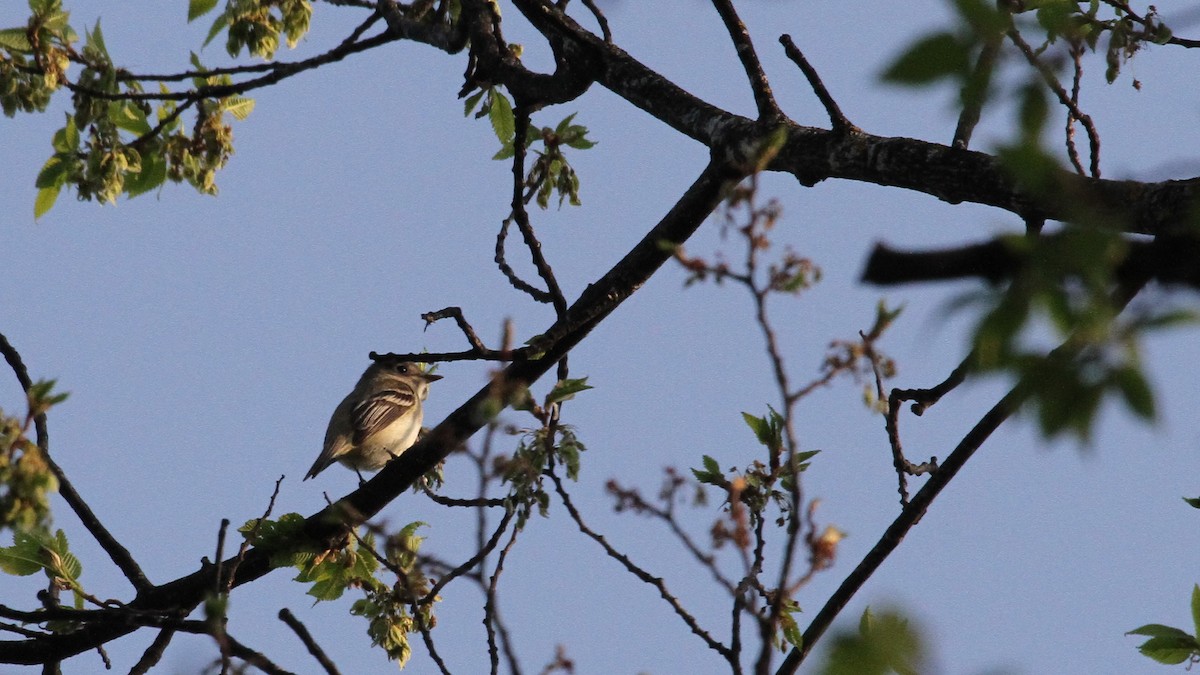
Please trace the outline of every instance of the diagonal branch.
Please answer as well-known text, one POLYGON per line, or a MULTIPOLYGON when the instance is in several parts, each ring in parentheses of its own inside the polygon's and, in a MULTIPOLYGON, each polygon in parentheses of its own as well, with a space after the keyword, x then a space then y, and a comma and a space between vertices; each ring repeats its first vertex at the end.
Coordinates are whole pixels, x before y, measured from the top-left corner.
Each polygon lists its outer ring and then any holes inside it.
POLYGON ((840 134, 857 130, 842 111, 828 90, 817 72, 794 42, 789 34, 783 34, 779 39, 785 50, 785 54, 799 67, 830 118, 832 131, 840 134))
MULTIPOLYGON (((105 551, 138 593, 148 590, 153 586, 130 553, 107 529, 75 489, 63 470, 50 456, 46 414, 40 413, 35 418, 36 440, 44 458, 59 484, 59 492, 97 542, 105 551)), ((33 384, 19 353, 9 342, 4 335, 0 334, 0 351, 18 379, 26 394, 33 384)))
MULTIPOLYGON (((718 206, 728 186, 744 176, 723 163, 711 162, 659 223, 602 277, 589 286, 563 317, 546 330, 537 342, 545 349, 543 358, 513 363, 410 448, 355 491, 307 519, 304 538, 313 545, 328 547, 343 536, 347 529, 366 521, 414 484, 417 480, 490 421, 507 402, 504 392, 536 381, 590 333, 596 326, 647 281, 669 258, 675 247, 685 242, 718 206)), ((137 626, 120 621, 87 624, 72 633, 37 639, 0 641, 0 663, 37 664, 74 655, 135 631, 137 626)), ((140 592, 127 608, 137 611, 177 611, 186 613, 201 603, 207 590, 213 588, 217 566, 207 565, 189 575, 140 592)), ((234 587, 256 580, 272 570, 269 552, 255 547, 247 552, 233 580, 219 580, 234 587)), ((232 561, 225 562, 224 569, 229 570, 232 561)))
MULTIPOLYGON (((909 531, 918 523, 934 500, 996 429, 1017 411, 1029 396, 1027 388, 1018 383, 989 410, 962 439, 882 535, 875 545, 846 578, 813 619, 804 633, 802 647, 791 650, 778 670, 776 675, 790 675, 795 673, 802 662, 832 623, 857 592, 900 544, 909 531)), ((1144 285, 1144 279, 1122 285, 1114 294, 1113 302, 1118 307, 1124 307, 1144 285)), ((1069 338, 1050 353, 1067 355, 1077 350, 1075 339, 1069 338)))
POLYGON ((758 114, 759 121, 775 121, 784 117, 774 97, 770 85, 758 57, 747 29, 738 16, 731 0, 712 0, 714 6, 721 18, 729 34, 752 88, 758 114))

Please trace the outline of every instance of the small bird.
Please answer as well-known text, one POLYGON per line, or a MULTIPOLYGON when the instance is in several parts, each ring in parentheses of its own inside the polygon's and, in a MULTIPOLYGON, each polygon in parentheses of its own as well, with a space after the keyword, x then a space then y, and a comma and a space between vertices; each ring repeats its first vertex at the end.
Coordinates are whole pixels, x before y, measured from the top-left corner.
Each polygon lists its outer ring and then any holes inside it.
POLYGON ((358 472, 364 470, 376 471, 413 445, 422 427, 423 416, 422 403, 427 397, 429 384, 443 378, 424 371, 415 363, 376 361, 367 368, 352 391, 336 408, 329 422, 322 451, 303 480, 312 478, 336 461, 358 472))

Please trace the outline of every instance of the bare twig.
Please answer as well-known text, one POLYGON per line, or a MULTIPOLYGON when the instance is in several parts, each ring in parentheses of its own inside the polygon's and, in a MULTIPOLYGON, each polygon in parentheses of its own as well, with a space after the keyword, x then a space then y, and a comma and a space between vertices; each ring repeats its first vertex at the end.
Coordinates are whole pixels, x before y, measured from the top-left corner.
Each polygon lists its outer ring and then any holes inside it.
POLYGON ((500 523, 484 546, 480 547, 475 555, 439 579, 419 601, 420 604, 427 604, 433 602, 439 592, 452 580, 465 574, 485 560, 487 555, 497 546, 501 537, 508 527, 515 512, 511 510, 507 510, 500 523))
MULTIPOLYGON (((542 246, 534 231, 525 208, 524 188, 525 180, 526 141, 530 123, 530 110, 522 101, 518 100, 514 109, 515 127, 515 135, 513 140, 514 154, 512 165, 513 184, 511 204, 512 211, 511 218, 516 224, 530 253, 532 261, 539 275, 546 284, 546 298, 539 301, 552 303, 559 318, 565 315, 567 308, 567 301, 548 262, 541 251, 542 246)), ((497 264, 503 264, 500 247, 501 241, 497 242, 497 264)), ((514 277, 510 270, 506 274, 512 282, 514 277)))
MULTIPOLYGON (((1007 33, 1010 40, 1019 49, 1026 59, 1041 75, 1046 84, 1058 99, 1060 103, 1068 109, 1069 114, 1079 121, 1085 129, 1089 139, 1091 160, 1090 161, 1090 173, 1092 178, 1100 178, 1099 158, 1100 154, 1100 140, 1099 135, 1090 117, 1081 110, 1062 86, 1051 68, 1041 61, 1033 49, 1014 28, 1007 33)), ((1074 161, 1079 174, 1084 174, 1083 168, 1076 157, 1074 161)))
POLYGON ((280 490, 281 484, 285 477, 281 475, 277 480, 267 506, 263 514, 256 522, 254 527, 244 538, 239 548, 237 555, 229 569, 227 580, 225 584, 225 592, 228 593, 236 583, 236 575, 253 541, 257 536, 260 527, 272 512, 280 490))
POLYGON ((784 34, 779 39, 785 50, 785 54, 799 67, 830 118, 832 130, 837 133, 843 133, 859 130, 849 121, 827 89, 819 75, 793 41, 790 35, 784 34))
POLYGON ((484 622, 487 633, 488 649, 492 675, 497 675, 499 666, 499 651, 497 647, 496 638, 498 633, 511 675, 519 675, 521 671, 506 628, 500 619, 497 601, 497 587, 507 557, 515 544, 519 529, 513 528, 508 541, 499 554, 496 565, 486 588, 486 597, 484 609, 484 622))
POLYGON ((656 577, 637 565, 627 556, 614 548, 605 538, 594 531, 584 522, 580 513, 574 504, 557 474, 551 465, 546 473, 552 480, 559 496, 579 530, 602 547, 607 555, 618 562, 629 572, 642 581, 654 587, 671 608, 684 622, 693 634, 697 635, 709 647, 731 663, 736 665, 736 658, 729 648, 712 637, 682 605, 678 599, 668 591, 662 578, 656 577))
POLYGON ((420 316, 426 323, 426 329, 433 323, 439 320, 447 318, 453 318, 473 349, 481 354, 491 352, 480 339, 474 329, 465 319, 460 307, 452 306, 435 311, 425 313, 420 316))
POLYGON ((986 98, 988 88, 1000 50, 1001 39, 991 39, 984 43, 970 77, 963 87, 963 108, 960 114, 952 142, 954 148, 967 149, 974 130, 980 119, 982 108, 986 98))
POLYGON ((782 119, 783 115, 774 97, 768 80, 757 55, 747 28, 737 15, 731 0, 712 0, 714 6, 719 14, 734 45, 735 49, 748 78, 755 100, 759 121, 770 121, 782 119))
MULTIPOLYGON (((1000 425, 1016 412, 1029 396, 1028 390, 1019 383, 997 402, 960 441, 955 448, 921 488, 855 568, 846 578, 813 619, 804 633, 802 647, 791 650, 777 671, 777 675, 793 675, 832 622, 856 593, 876 571, 922 517, 934 500, 1000 425)), ((1113 303, 1116 308, 1123 308, 1146 283, 1143 279, 1129 284, 1123 284, 1114 292, 1113 303)), ((1078 348, 1072 335, 1050 354, 1068 354, 1078 348)))
POLYGON ((597 6, 593 0, 582 0, 584 4, 594 16, 601 29, 604 40, 608 43, 612 44, 612 34, 607 19, 597 6))
POLYGON ((315 640, 305 626, 286 608, 282 608, 278 614, 279 619, 289 626, 328 675, 338 675, 339 671, 336 666, 315 640))

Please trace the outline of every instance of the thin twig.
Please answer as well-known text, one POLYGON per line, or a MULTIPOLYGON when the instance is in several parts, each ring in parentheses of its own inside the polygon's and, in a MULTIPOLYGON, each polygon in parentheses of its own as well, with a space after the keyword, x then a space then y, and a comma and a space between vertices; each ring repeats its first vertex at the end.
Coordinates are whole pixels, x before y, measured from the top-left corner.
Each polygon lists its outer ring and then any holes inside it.
MULTIPOLYGON (((116 540, 78 493, 62 469, 50 456, 46 414, 40 412, 35 418, 36 442, 46 462, 59 484, 59 492, 89 532, 139 594, 152 590, 153 586, 127 549, 116 540)), ((20 355, 3 334, 0 334, 0 351, 18 379, 26 394, 33 385, 20 355)))
POLYGON ((739 59, 745 71, 754 95, 759 121, 770 121, 782 119, 783 115, 774 97, 768 80, 757 55, 747 28, 737 15, 731 0, 712 0, 714 6, 721 18, 734 45, 739 59))
POLYGON ((507 529, 515 511, 510 509, 506 511, 494 533, 484 546, 479 549, 475 555, 443 576, 430 589, 420 600, 419 604, 428 604, 433 602, 439 592, 453 579, 463 575, 484 561, 486 557, 498 544, 500 538, 507 529))
POLYGON ((601 29, 603 37, 606 43, 612 43, 612 34, 607 19, 597 6, 593 0, 582 0, 584 4, 594 16, 601 29))
MULTIPOLYGON (((1081 123, 1085 129, 1089 139, 1091 159, 1090 164, 1090 173, 1093 178, 1100 178, 1099 158, 1100 154, 1100 138, 1091 118, 1081 110, 1071 98, 1059 82, 1052 69, 1040 60, 1030 45, 1025 41, 1017 30, 1011 29, 1007 34, 1009 38, 1018 48, 1029 62, 1041 75, 1043 79, 1062 105, 1066 107, 1071 115, 1081 123)), ((1076 159, 1078 173, 1082 175, 1083 171, 1082 165, 1078 164, 1076 159)))
POLYGON ((278 612, 278 618, 291 628, 311 654, 324 669, 328 675, 338 675, 339 671, 333 662, 315 640, 307 629, 286 607, 278 612))
POLYGON ((1001 39, 990 39, 983 44, 974 68, 963 88, 963 108, 960 113, 952 142, 953 147, 967 150, 974 130, 980 119, 982 108, 986 98, 989 85, 1000 50, 1001 39))
POLYGON ((830 118, 833 131, 840 133, 859 130, 849 121, 827 89, 819 75, 793 41, 790 35, 784 33, 779 39, 785 50, 785 54, 799 67, 830 118))
POLYGON ((523 192, 525 176, 526 141, 530 123, 530 115, 529 108, 518 100, 514 110, 515 124, 515 134, 513 142, 514 154, 512 165, 513 185, 511 204, 512 210, 511 218, 516 224, 530 253, 532 261, 539 275, 545 283, 550 302, 554 307, 559 318, 565 317, 567 309, 567 301, 548 262, 542 252, 542 246, 533 229, 526 210, 523 192))
MULTIPOLYGON (((887 529, 876 543, 838 588, 812 620, 803 635, 802 646, 791 651, 777 671, 777 675, 793 675, 824 633, 857 592, 899 545, 907 534, 920 520, 934 500, 1000 425, 1016 412, 1029 396, 1028 388, 1018 384, 999 400, 960 441, 954 449, 887 529)), ((1113 293, 1114 306, 1119 309, 1124 308, 1145 284, 1145 279, 1123 285, 1113 293)), ((1077 349, 1073 335, 1049 353, 1052 357, 1056 354, 1066 355, 1077 349)))
POLYGON ((294 674, 278 666, 262 653, 252 649, 227 634, 225 636, 229 644, 231 654, 236 657, 269 675, 292 675, 294 674))
POLYGON ((260 528, 272 512, 280 490, 281 484, 285 477, 281 475, 277 480, 267 506, 263 514, 256 522, 254 527, 247 533, 239 547, 238 554, 229 569, 227 580, 224 587, 226 594, 235 585, 237 571, 251 546, 251 542, 257 537, 260 528))
POLYGON ((520 528, 513 528, 508 541, 499 554, 496 565, 486 588, 486 597, 484 609, 484 623, 486 627, 489 657, 492 675, 497 675, 499 666, 499 651, 496 644, 497 633, 512 675, 518 675, 521 671, 515 656, 507 630, 500 618, 497 602, 497 586, 507 557, 515 544, 520 528))
POLYGON ((426 329, 436 321, 447 318, 453 318, 473 349, 481 354, 491 352, 484 344, 472 327, 465 319, 460 307, 453 306, 432 312, 428 312, 421 315, 422 320, 426 321, 426 329))
POLYGON ((682 605, 678 599, 668 591, 662 578, 656 577, 637 565, 626 555, 618 551, 603 537, 587 526, 565 489, 561 480, 551 466, 546 473, 553 481, 556 491, 577 527, 581 532, 601 546, 609 557, 615 560, 638 579, 654 587, 671 608, 684 622, 694 634, 704 641, 706 645, 728 660, 733 655, 729 648, 712 637, 682 605))

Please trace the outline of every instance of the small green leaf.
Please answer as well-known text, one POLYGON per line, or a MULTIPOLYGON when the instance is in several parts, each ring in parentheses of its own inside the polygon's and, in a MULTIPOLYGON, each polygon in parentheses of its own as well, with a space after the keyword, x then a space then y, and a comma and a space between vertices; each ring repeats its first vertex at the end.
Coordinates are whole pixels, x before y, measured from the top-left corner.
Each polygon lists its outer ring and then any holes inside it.
POLYGON ((221 13, 214 21, 204 41, 203 46, 207 46, 214 39, 229 26, 229 18, 225 13, 221 13))
POLYGON ((1191 610, 1194 627, 1194 631, 1193 635, 1200 640, 1200 585, 1194 585, 1191 601, 1191 610))
POLYGON ((100 20, 98 18, 94 27, 90 33, 85 30, 88 44, 95 47, 104 56, 106 60, 111 61, 101 30, 100 20))
POLYGON ((1182 498, 1185 502, 1194 508, 1200 509, 1200 498, 1182 498))
POLYGON ((0 30, 0 47, 11 51, 28 53, 33 50, 28 38, 27 29, 23 27, 0 30))
POLYGON ((222 110, 229 113, 236 119, 240 121, 244 121, 254 109, 256 103, 254 99, 237 96, 233 96, 223 100, 221 108, 222 110))
POLYGON ((787 611, 780 614, 780 622, 784 639, 795 648, 800 649, 803 644, 803 634, 794 618, 787 611))
POLYGON ((708 473, 719 475, 722 473, 718 462, 712 457, 705 454, 702 458, 703 466, 708 473))
POLYGON ((954 76, 966 76, 970 71, 970 56, 967 47, 961 43, 957 37, 949 33, 937 33, 922 38, 896 59, 885 71, 881 77, 885 81, 899 84, 916 85, 928 84, 943 78, 954 76))
POLYGON ((1160 624, 1147 624, 1125 633, 1127 635, 1138 635, 1152 637, 1188 638, 1192 637, 1188 633, 1177 628, 1160 624))
POLYGON ((1111 376, 1115 385, 1120 392, 1126 404, 1133 413, 1142 418, 1148 420, 1154 419, 1156 415, 1156 409, 1153 390, 1142 372, 1134 366, 1126 366, 1114 370, 1111 376))
POLYGON ((1144 655, 1162 664, 1171 665, 1182 663, 1200 652, 1200 645, 1192 636, 1180 637, 1152 637, 1137 648, 1144 655))
POLYGON ((498 139, 503 143, 510 143, 515 135, 515 118, 511 104, 506 96, 497 90, 491 89, 488 94, 489 100, 489 120, 498 139))
POLYGON ((468 116, 473 112, 486 91, 481 89, 467 98, 464 103, 464 117, 468 116))
POLYGON ((56 201, 62 186, 56 186, 39 189, 35 199, 34 212, 34 219, 38 219, 52 208, 56 201))
POLYGON ((167 165, 162 153, 151 153, 143 157, 141 171, 126 177, 124 188, 126 193, 132 198, 155 189, 165 182, 167 174, 167 165))
POLYGON ((56 152, 63 153, 75 153, 79 148, 79 142, 80 138, 74 117, 68 114, 66 117, 66 122, 64 127, 56 132, 52 140, 52 145, 56 152))
POLYGON ((189 23, 195 19, 200 17, 214 9, 217 4, 217 0, 189 0, 188 15, 188 21, 189 23))
POLYGON ((35 187, 40 189, 52 187, 60 187, 65 181, 65 175, 67 168, 67 164, 62 161, 61 155, 55 154, 48 159, 46 163, 40 171, 35 182, 35 187))
POLYGON ((147 134, 151 131, 151 127, 147 120, 146 113, 132 101, 116 102, 108 108, 108 118, 114 125, 121 129, 139 136, 147 134))
POLYGON ((547 395, 546 404, 549 404, 572 399, 577 393, 593 388, 587 384, 587 377, 576 379, 568 379, 557 382, 551 392, 547 395))

